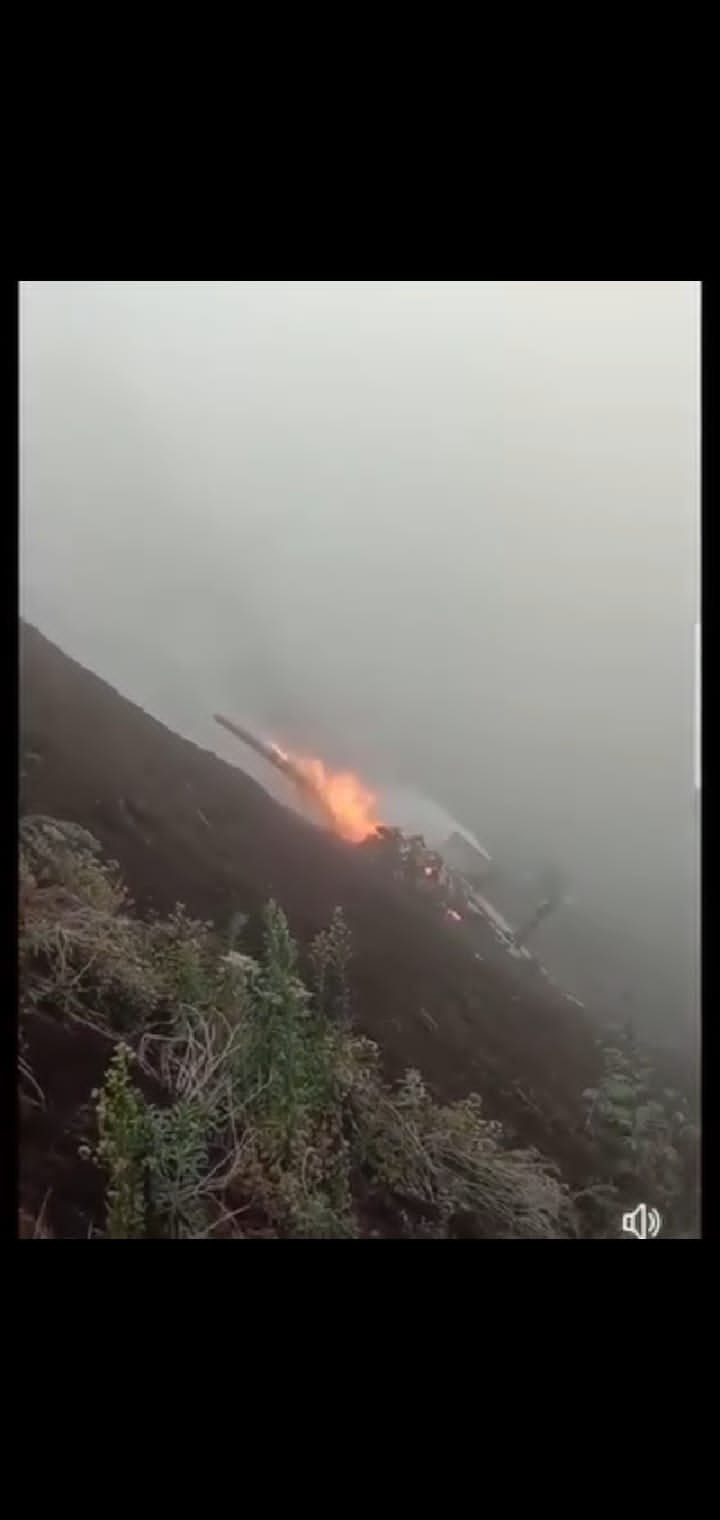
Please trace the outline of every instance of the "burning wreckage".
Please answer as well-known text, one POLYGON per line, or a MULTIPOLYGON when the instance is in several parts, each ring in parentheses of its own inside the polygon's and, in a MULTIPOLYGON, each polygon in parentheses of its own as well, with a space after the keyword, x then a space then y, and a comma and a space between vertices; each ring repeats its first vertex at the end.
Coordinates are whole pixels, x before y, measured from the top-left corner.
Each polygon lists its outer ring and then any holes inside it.
POLYGON ((248 730, 237 725, 224 716, 216 714, 215 721, 263 758, 291 782, 308 810, 321 822, 351 843, 360 844, 374 833, 380 822, 376 809, 376 797, 352 772, 332 771, 320 759, 291 755, 274 743, 260 740, 248 730))
POLYGON ((422 834, 413 834, 380 821, 377 798, 353 772, 331 770, 322 760, 290 754, 275 743, 264 740, 218 713, 214 720, 269 763, 293 785, 308 812, 324 825, 380 862, 393 878, 436 903, 449 920, 460 923, 481 920, 507 952, 517 958, 532 959, 523 939, 550 908, 545 901, 518 934, 480 891, 492 866, 491 858, 479 843, 460 831, 452 831, 438 850, 429 848, 422 834))

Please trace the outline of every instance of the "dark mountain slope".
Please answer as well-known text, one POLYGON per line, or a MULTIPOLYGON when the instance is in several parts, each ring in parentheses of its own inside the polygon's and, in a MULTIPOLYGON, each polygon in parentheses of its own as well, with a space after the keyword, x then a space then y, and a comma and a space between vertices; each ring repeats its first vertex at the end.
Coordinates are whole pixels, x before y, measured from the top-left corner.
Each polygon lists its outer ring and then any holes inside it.
POLYGON ((44 812, 88 827, 117 861, 139 905, 166 911, 179 899, 196 915, 226 926, 235 909, 255 914, 267 897, 276 896, 301 941, 327 922, 334 905, 341 903, 353 934, 356 1012, 359 1025, 380 1044, 390 1072, 416 1065, 439 1096, 449 1098, 475 1090, 483 1095, 489 1112, 562 1163, 568 1178, 585 1176, 587 1155, 580 1096, 597 1072, 592 1028, 579 1011, 551 994, 528 987, 503 968, 480 964, 451 928, 383 879, 359 852, 280 806, 241 771, 176 735, 67 656, 29 625, 21 625, 21 812, 44 812))

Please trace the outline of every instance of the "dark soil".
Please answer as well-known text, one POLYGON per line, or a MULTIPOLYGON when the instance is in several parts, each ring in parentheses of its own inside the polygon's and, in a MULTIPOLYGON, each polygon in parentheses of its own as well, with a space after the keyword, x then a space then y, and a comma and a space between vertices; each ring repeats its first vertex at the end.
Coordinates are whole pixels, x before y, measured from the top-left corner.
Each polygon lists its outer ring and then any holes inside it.
MULTIPOLYGON (((31 1219, 43 1218, 53 1234, 63 1238, 87 1238, 89 1224, 101 1229, 104 1218, 104 1184, 99 1168, 79 1156, 80 1146, 95 1143, 92 1091, 102 1086, 113 1047, 109 1036, 90 1026, 56 1017, 50 1011, 35 1014, 26 1020, 27 1060, 45 1101, 41 1103, 37 1092, 23 1093, 20 1104, 20 1193, 23 1209, 31 1219)), ((158 1105, 168 1101, 162 1088, 138 1070, 133 1077, 148 1100, 158 1105)))
MULTIPOLYGON (((353 936, 355 1013, 360 1028, 379 1043, 389 1073, 416 1065, 437 1097, 451 1099, 474 1090, 483 1095, 489 1117, 502 1119, 516 1140, 536 1145, 560 1164, 568 1181, 586 1181, 589 1152, 583 1129, 582 1091, 597 1075, 597 1054, 590 1020, 548 988, 532 986, 503 967, 478 962, 471 947, 434 911, 384 879, 362 853, 282 807, 239 769, 179 737, 67 656, 29 625, 21 625, 21 812, 44 813, 81 824, 97 836, 109 857, 116 859, 141 912, 151 907, 166 913, 180 899, 192 914, 225 927, 236 910, 251 914, 250 938, 262 905, 272 895, 281 903, 301 943, 326 924, 335 905, 342 905, 353 936)), ((107 1064, 95 1035, 84 1028, 60 1031, 50 1023, 35 1034, 34 1068, 42 1086, 46 1067, 54 1087, 62 1070, 62 1114, 86 1100, 107 1064)), ((33 1201, 39 1208, 48 1173, 43 1156, 61 1145, 54 1112, 33 1119, 23 1162, 33 1201)))

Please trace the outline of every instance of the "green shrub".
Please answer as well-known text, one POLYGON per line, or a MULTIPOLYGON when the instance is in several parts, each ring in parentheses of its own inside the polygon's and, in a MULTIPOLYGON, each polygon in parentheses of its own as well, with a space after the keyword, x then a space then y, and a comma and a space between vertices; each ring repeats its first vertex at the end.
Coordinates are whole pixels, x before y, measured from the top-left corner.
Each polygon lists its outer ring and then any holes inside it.
POLYGON ((601 1229, 604 1214, 608 1232, 615 1235, 623 1205, 641 1199, 662 1211, 664 1233, 690 1234, 697 1225, 697 1156, 700 1133, 691 1118, 687 1101, 676 1090, 662 1087, 650 1062, 646 1059, 630 1028, 617 1028, 612 1043, 603 1047, 603 1074, 598 1086, 583 1093, 588 1112, 587 1127, 603 1155, 612 1162, 615 1186, 592 1184, 583 1195, 595 1212, 601 1229))
POLYGON ((47 1004, 85 1022, 129 1030, 151 1016, 157 1007, 161 989, 145 950, 144 927, 131 915, 132 901, 124 888, 114 863, 105 864, 97 857, 98 845, 86 831, 40 818, 27 818, 21 822, 20 855, 21 905, 18 942, 21 1016, 47 1004))
POLYGON ((36 886, 61 887, 81 899, 84 905, 112 914, 130 906, 132 901, 121 880, 117 862, 103 862, 100 857, 100 845, 93 835, 78 825, 37 815, 30 815, 20 819, 20 879, 31 877, 36 886))
POLYGON ((129 1069, 132 1053, 127 1045, 120 1043, 111 1059, 103 1088, 97 1095, 98 1141, 94 1157, 107 1173, 106 1210, 106 1231, 110 1238, 137 1238, 145 1235, 145 1182, 150 1136, 146 1107, 142 1098, 133 1085, 129 1069))
POLYGON ((208 1223, 208 1196, 205 1185, 209 1169, 209 1123, 205 1105, 198 1098, 178 1100, 166 1108, 149 1108, 148 1113, 149 1135, 147 1160, 150 1202, 154 1219, 165 1234, 173 1238, 190 1237, 204 1233, 208 1223))
POLYGON ((207 1007, 213 1000, 213 995, 218 978, 218 945, 211 922, 197 920, 187 915, 184 904, 177 903, 172 913, 165 919, 154 916, 146 928, 144 952, 154 971, 164 1001, 173 1006, 207 1007))
POLYGON ((348 1023, 350 1016, 350 996, 348 972, 352 954, 351 940, 341 907, 337 907, 333 912, 330 926, 316 935, 310 949, 310 960, 312 971, 312 991, 316 1008, 322 1017, 348 1023))
POLYGON ((444 1234, 457 1214, 472 1219, 473 1233, 488 1237, 515 1238, 557 1238, 577 1234, 577 1224, 570 1196, 554 1168, 535 1151, 505 1148, 501 1125, 484 1117, 480 1098, 475 1095, 455 1104, 439 1105, 431 1099, 418 1072, 410 1070, 394 1090, 387 1090, 377 1076, 377 1060, 366 1049, 350 1097, 354 1123, 354 1150, 367 1175, 376 1183, 385 1184, 393 1193, 427 1206, 429 1217, 435 1221, 436 1233, 444 1234))

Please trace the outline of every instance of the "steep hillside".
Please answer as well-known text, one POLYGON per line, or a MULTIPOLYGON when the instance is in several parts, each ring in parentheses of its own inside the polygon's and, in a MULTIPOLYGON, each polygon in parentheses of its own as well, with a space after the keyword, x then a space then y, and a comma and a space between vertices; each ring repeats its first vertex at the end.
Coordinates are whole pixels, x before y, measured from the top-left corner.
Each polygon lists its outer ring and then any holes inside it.
POLYGON ((236 911, 251 914, 250 941, 257 937, 260 909, 271 896, 280 902, 301 945, 328 922, 335 906, 341 905, 354 940, 353 995, 358 1026, 379 1044, 388 1071, 395 1076, 410 1065, 419 1068, 433 1093, 445 1101, 479 1091, 491 1117, 499 1118, 520 1141, 539 1145, 545 1154, 561 1163, 567 1177, 581 1180, 587 1171, 588 1147, 581 1093, 597 1077, 598 1059, 593 1030, 578 1009, 515 978, 501 967, 481 964, 453 930, 385 881, 354 849, 281 807, 241 771, 177 736, 60 651, 31 626, 21 629, 21 811, 68 819, 90 830, 119 865, 139 908, 169 912, 179 899, 193 915, 225 928, 236 911))
POLYGON ((578 1238, 586 1218, 558 1169, 535 1149, 513 1145, 475 1095, 450 1105, 435 1101, 416 1070, 392 1084, 383 1076, 378 1049, 352 1023, 347 975, 353 947, 341 911, 312 942, 304 974, 283 910, 273 902, 264 909, 258 956, 228 950, 214 930, 181 911, 143 921, 135 910, 117 869, 102 859, 97 840, 80 826, 27 815, 20 824, 20 1015, 21 1209, 25 1232, 33 1237, 186 1238, 578 1238))

